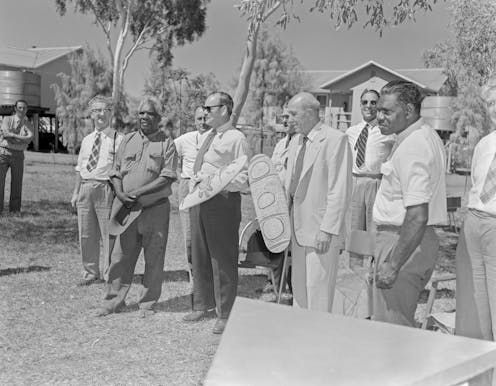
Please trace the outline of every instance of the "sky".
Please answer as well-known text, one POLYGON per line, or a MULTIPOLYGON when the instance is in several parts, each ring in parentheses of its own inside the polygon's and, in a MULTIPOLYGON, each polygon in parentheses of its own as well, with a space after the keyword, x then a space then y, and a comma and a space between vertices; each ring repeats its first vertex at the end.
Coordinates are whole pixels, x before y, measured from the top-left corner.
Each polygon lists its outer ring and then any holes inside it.
MULTIPOLYGON (((370 60, 374 60, 392 69, 423 68, 422 51, 450 37, 447 2, 441 1, 434 5, 432 12, 418 14, 416 22, 385 30, 382 37, 372 30, 362 28, 364 23, 359 21, 354 27, 337 31, 327 16, 317 12, 311 13, 306 11, 313 2, 308 0, 302 5, 295 1, 301 21, 292 21, 285 30, 272 25, 276 22, 269 21, 270 30, 289 46, 306 70, 350 70, 370 60)), ((102 31, 94 23, 92 17, 74 13, 70 3, 66 15, 62 18, 55 10, 55 0, 2 0, 2 11, 0 17, 0 46, 27 48, 35 45, 41 47, 89 45, 107 55, 102 31)), ((235 76, 242 60, 247 32, 247 25, 233 5, 238 2, 231 0, 211 0, 207 10, 207 29, 203 36, 194 43, 174 48, 174 65, 188 70, 194 74, 212 72, 225 88, 235 76)), ((148 75, 149 57, 147 51, 140 51, 131 59, 125 78, 125 90, 133 96, 141 95, 145 79, 148 75)))

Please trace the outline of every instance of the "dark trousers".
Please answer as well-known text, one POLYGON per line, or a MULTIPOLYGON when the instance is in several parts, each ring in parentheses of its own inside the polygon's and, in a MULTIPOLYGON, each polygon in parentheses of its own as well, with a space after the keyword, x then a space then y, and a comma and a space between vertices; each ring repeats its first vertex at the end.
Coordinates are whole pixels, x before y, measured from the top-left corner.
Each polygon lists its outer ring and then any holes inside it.
POLYGON ((24 152, 22 151, 11 150, 0 146, 0 213, 3 211, 5 183, 7 171, 10 167, 11 173, 11 183, 9 207, 10 212, 19 212, 21 208, 22 185, 24 165, 24 152))
POLYGON ((161 294, 164 262, 168 233, 169 224, 170 202, 165 203, 144 209, 140 215, 115 241, 115 245, 112 253, 108 276, 108 284, 105 307, 113 310, 123 304, 131 285, 136 264, 140 253, 143 248, 145 267, 142 289, 138 299, 140 309, 151 309, 159 299, 161 294))
POLYGON ((218 318, 228 318, 237 293, 238 273, 238 257, 239 227, 241 219, 241 196, 238 192, 222 193, 199 205, 190 209, 192 255, 193 273, 193 310, 202 311, 216 307, 218 318))

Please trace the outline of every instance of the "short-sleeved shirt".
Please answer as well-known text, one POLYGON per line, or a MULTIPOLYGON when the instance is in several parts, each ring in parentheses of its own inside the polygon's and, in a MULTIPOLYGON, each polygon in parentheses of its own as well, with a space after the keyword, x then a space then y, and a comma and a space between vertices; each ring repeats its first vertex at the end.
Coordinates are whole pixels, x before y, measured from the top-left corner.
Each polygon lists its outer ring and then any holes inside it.
POLYGON ((480 196, 483 189, 488 172, 496 153, 496 132, 494 131, 482 138, 476 146, 474 150, 471 167, 472 188, 470 190, 468 197, 468 208, 474 209, 494 215, 496 215, 496 195, 493 196, 488 202, 484 203, 480 200, 480 196))
POLYGON ((355 149, 355 145, 359 137, 362 130, 368 122, 362 121, 362 122, 349 128, 346 132, 352 153, 353 157, 353 173, 358 174, 380 174, 380 169, 382 164, 388 157, 395 142, 395 137, 392 135, 387 136, 382 134, 378 126, 369 127, 366 147, 364 164, 359 168, 356 163, 357 149, 355 149))
POLYGON ((90 172, 87 168, 88 162, 92 152, 97 133, 97 129, 83 138, 78 157, 78 162, 75 168, 77 172, 79 172, 82 179, 87 179, 108 180, 110 172, 112 170, 118 148, 123 139, 123 135, 111 128, 107 128, 101 131, 101 141, 98 159, 96 167, 90 172))
MULTIPOLYGON (((216 129, 217 133, 214 138, 209 148, 205 154, 200 172, 206 174, 213 174, 223 167, 228 165, 234 160, 244 155, 250 159, 250 151, 248 143, 244 134, 240 131, 232 127, 231 123, 227 123, 216 129)), ((244 192, 248 190, 248 181, 247 164, 241 172, 233 179, 225 189, 226 191, 235 192, 239 191, 244 192)), ((206 133, 207 137, 211 130, 206 133)))
POLYGON ((6 117, 3 119, 0 131, 0 146, 11 150, 22 151, 26 150, 29 144, 28 142, 21 143, 14 140, 10 138, 3 138, 1 134, 4 132, 9 132, 15 134, 22 135, 27 137, 32 136, 33 130, 32 125, 28 118, 24 117, 21 122, 17 115, 14 115, 6 117))
MULTIPOLYGON (((126 135, 118 149, 114 166, 110 176, 122 179, 123 191, 129 192, 141 187, 151 182, 160 177, 167 177, 173 180, 177 178, 176 174, 177 162, 177 153, 172 139, 166 137, 164 133, 159 131, 148 137, 139 130, 126 135)), ((147 195, 147 201, 158 201, 158 199, 170 196, 172 192, 170 184, 167 184, 164 189, 153 194, 147 195)))
POLYGON ((376 224, 402 226, 407 207, 428 203, 428 225, 443 225, 447 223, 446 184, 445 180, 446 166, 444 147, 440 138, 433 128, 420 119, 398 135, 396 148, 392 153, 390 159, 383 163, 381 170, 383 177, 377 193, 373 211, 373 219, 376 224))
POLYGON ((181 178, 191 178, 193 175, 193 169, 197 153, 206 137, 206 133, 205 132, 201 134, 197 131, 191 131, 193 132, 188 132, 180 136, 174 140, 179 159, 182 161, 181 178))

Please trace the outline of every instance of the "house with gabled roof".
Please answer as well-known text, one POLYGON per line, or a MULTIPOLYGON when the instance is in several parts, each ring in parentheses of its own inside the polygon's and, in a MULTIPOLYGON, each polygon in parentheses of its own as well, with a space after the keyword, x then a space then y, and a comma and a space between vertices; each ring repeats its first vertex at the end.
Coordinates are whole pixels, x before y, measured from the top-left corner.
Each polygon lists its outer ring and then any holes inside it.
MULTIPOLYGON (((35 130, 33 141, 33 150, 39 150, 39 127, 40 118, 48 120, 48 127, 54 127, 54 138, 58 138, 57 125, 55 114, 57 105, 55 99, 55 94, 51 86, 56 83, 61 84, 56 74, 63 73, 70 74, 71 70, 68 58, 70 54, 82 50, 82 46, 73 46, 69 47, 32 47, 27 49, 11 47, 0 47, 0 116, 12 114, 14 102, 19 99, 27 100, 29 107, 28 116, 32 119, 35 130)), ((58 141, 54 141, 53 148, 57 151, 58 141)))
POLYGON ((312 86, 311 91, 320 102, 325 119, 331 121, 332 126, 336 125, 343 129, 361 121, 360 104, 360 96, 364 89, 374 89, 378 91, 388 82, 394 80, 403 80, 412 82, 419 86, 425 95, 437 95, 447 80, 442 68, 391 69, 372 60, 353 69, 345 71, 304 71, 312 80, 312 86))

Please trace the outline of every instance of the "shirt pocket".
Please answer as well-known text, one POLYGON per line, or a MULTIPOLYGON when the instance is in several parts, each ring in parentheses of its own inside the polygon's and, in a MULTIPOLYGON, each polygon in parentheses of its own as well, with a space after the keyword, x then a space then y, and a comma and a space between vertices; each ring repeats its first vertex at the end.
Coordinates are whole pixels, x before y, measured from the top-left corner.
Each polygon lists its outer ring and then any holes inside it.
POLYGON ((121 174, 124 175, 126 174, 134 168, 138 159, 138 153, 134 153, 130 154, 126 154, 123 156, 121 168, 121 174))
POLYGON ((147 161, 146 167, 149 172, 153 173, 158 175, 160 172, 162 168, 163 156, 161 152, 150 152, 147 161))

